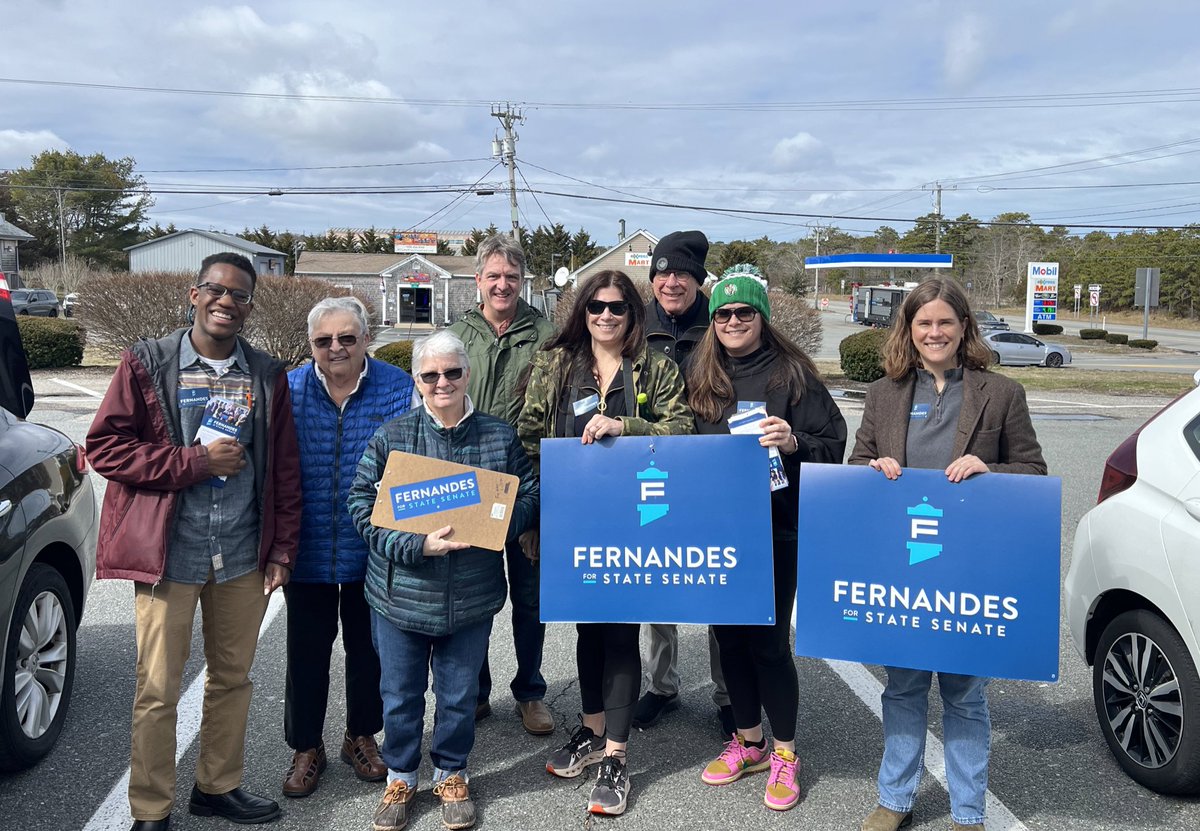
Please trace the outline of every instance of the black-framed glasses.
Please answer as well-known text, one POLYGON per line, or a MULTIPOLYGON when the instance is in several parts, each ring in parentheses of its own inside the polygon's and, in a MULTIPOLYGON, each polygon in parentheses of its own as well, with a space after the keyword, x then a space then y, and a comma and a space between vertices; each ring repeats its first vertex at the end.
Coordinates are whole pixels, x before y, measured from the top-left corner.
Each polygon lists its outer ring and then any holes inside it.
POLYGON ((586 309, 589 314, 600 316, 607 308, 613 316, 622 317, 628 312, 630 304, 625 301, 609 301, 591 300, 586 303, 586 309))
POLYGON ((221 284, 210 282, 205 282, 197 285, 195 288, 203 290, 211 297, 218 300, 228 294, 232 297, 234 301, 240 305, 247 305, 251 303, 253 298, 253 294, 239 289, 231 289, 221 284))
MULTIPOLYGON (((337 343, 343 347, 349 348, 355 346, 358 342, 359 336, 351 334, 343 334, 336 337, 337 343)), ((334 340, 332 336, 323 336, 312 339, 313 346, 322 349, 327 349, 331 347, 334 340)))
POLYGON ((421 382, 427 385, 434 385, 438 382, 439 378, 444 376, 448 381, 456 381, 462 378, 464 371, 462 367, 456 367, 440 372, 436 372, 432 371, 419 373, 417 376, 421 382))
POLYGON ((751 306, 743 306, 735 309, 727 307, 722 307, 716 310, 713 314, 713 320, 718 323, 727 323, 734 315, 739 322, 747 323, 753 320, 760 313, 757 309, 751 306))

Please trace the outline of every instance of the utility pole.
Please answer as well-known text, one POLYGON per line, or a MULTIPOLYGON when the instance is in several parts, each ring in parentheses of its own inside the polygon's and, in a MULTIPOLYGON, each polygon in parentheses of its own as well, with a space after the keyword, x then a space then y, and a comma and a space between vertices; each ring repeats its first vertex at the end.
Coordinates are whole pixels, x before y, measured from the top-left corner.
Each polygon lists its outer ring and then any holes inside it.
POLYGON ((498 138, 493 139, 493 158, 500 158, 508 168, 512 229, 512 238, 519 244, 520 238, 515 178, 515 143, 519 138, 513 131, 514 124, 524 123, 525 117, 519 108, 515 109, 509 103, 492 105, 491 115, 499 119, 506 135, 502 141, 498 138))
POLYGON ((939 182, 935 182, 935 253, 940 253, 941 220, 942 212, 941 200, 942 194, 942 187, 939 182))
POLYGON ((60 262, 61 274, 64 287, 68 286, 67 273, 67 260, 63 198, 61 187, 56 189, 59 224, 60 248, 60 262))
MULTIPOLYGON (((819 301, 820 268, 814 268, 814 309, 819 309, 819 301)), ((815 256, 820 257, 821 227, 818 221, 813 228, 815 240, 815 256)))

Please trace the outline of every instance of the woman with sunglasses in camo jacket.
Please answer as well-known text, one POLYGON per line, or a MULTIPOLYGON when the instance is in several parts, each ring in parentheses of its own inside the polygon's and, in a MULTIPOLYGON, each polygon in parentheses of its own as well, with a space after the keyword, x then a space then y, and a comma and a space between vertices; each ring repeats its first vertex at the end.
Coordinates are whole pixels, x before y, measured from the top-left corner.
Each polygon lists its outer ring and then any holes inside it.
MULTIPOLYGON (((518 430, 527 454, 538 467, 541 438, 574 437, 586 445, 608 436, 693 433, 692 415, 686 404, 682 379, 673 361, 645 345, 645 307, 627 274, 607 269, 585 281, 564 327, 533 359, 518 430)), ((582 707, 582 723, 565 746, 551 754, 546 767, 551 774, 566 778, 579 776, 589 764, 601 763, 589 800, 590 813, 614 815, 624 812, 630 787, 626 749, 640 685, 639 623, 579 623, 576 651, 582 707)))
POLYGON ((798 481, 802 462, 842 463, 847 437, 847 425, 809 357, 769 323, 771 312, 765 287, 755 266, 733 266, 713 288, 709 302, 710 324, 686 365, 689 398, 699 434, 728 434, 730 416, 762 406, 766 415, 758 423, 761 446, 778 450, 785 486, 776 467, 772 472, 772 513, 775 623, 770 626, 714 626, 722 666, 737 729, 720 755, 703 769, 701 780, 713 786, 727 785, 747 774, 770 769, 764 793, 764 805, 773 810, 788 810, 800 799, 799 762, 794 749, 798 701, 798 680, 790 642, 791 614, 797 587, 798 481), (769 748, 762 724, 763 710, 771 723, 773 748, 769 748))

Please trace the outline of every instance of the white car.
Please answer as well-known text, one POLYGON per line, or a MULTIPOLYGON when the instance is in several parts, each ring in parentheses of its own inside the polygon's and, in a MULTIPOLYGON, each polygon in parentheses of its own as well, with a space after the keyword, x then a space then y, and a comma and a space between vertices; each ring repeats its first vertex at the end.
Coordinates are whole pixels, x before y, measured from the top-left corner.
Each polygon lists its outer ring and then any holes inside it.
POLYGON ((1066 615, 1076 647, 1093 670, 1093 695, 1100 728, 1114 756, 1129 776, 1147 788, 1164 793, 1200 794, 1200 551, 1200 387, 1178 397, 1120 445, 1106 461, 1097 504, 1081 520, 1076 531, 1072 561, 1065 582, 1066 615))
POLYGON ((993 362, 1002 365, 1018 366, 1037 365, 1055 368, 1071 363, 1071 354, 1067 348, 1058 344, 1045 342, 1031 335, 1001 330, 981 333, 982 340, 991 352, 993 362))

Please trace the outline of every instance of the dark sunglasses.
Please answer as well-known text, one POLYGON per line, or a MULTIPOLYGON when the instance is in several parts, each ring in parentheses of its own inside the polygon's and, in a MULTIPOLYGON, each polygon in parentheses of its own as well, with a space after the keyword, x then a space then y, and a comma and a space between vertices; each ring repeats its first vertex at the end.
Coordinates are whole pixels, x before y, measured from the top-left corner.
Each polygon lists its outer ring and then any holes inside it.
POLYGON ((219 299, 229 294, 237 304, 243 305, 247 305, 251 303, 253 298, 253 294, 242 290, 234 289, 230 289, 223 285, 211 282, 205 282, 197 285, 196 288, 204 290, 209 296, 215 299, 219 299))
POLYGON ((607 301, 591 300, 586 303, 586 309, 588 313, 598 316, 602 314, 606 308, 615 316, 622 317, 628 312, 630 304, 625 301, 607 301))
POLYGON ((462 378, 464 370, 460 367, 455 367, 442 372, 422 372, 417 376, 421 382, 427 385, 435 385, 438 381, 440 376, 444 376, 449 381, 456 381, 462 378))
MULTIPOLYGON (((348 348, 354 346, 358 343, 359 336, 348 334, 343 335, 339 335, 336 339, 341 346, 348 348)), ((323 336, 312 339, 312 345, 320 349, 326 349, 330 348, 334 340, 332 336, 323 336)))
POLYGON ((726 307, 719 308, 713 314, 713 320, 718 323, 727 323, 735 315, 740 322, 747 323, 753 320, 760 313, 756 308, 749 306, 746 306, 733 309, 726 307))

